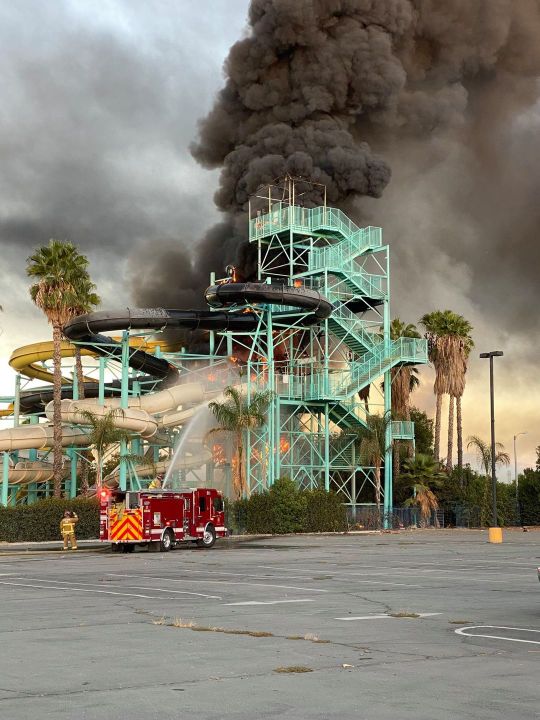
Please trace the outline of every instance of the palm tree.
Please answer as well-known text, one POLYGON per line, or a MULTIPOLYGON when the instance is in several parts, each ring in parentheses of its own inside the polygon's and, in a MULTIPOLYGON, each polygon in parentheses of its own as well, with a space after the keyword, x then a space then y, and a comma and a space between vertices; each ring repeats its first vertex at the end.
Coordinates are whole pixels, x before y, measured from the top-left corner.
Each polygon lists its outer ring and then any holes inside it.
POLYGON ((429 357, 435 368, 436 375, 434 389, 437 399, 435 425, 435 460, 440 458, 440 430, 443 393, 449 395, 448 449, 446 463, 447 472, 452 469, 453 455, 453 446, 454 406, 457 406, 458 444, 458 467, 462 469, 463 459, 461 399, 464 391, 468 357, 474 344, 470 334, 472 326, 464 317, 449 310, 432 312, 423 316, 419 322, 426 328, 429 357))
MULTIPOLYGON (((410 420, 410 395, 412 391, 419 383, 417 375, 417 368, 403 365, 392 369, 391 373, 392 385, 392 412, 394 419, 401 420, 410 420)), ((414 324, 410 323, 406 324, 398 318, 394 318, 391 323, 390 330, 390 336, 393 341, 403 338, 409 338, 420 339, 420 334, 414 324)))
POLYGON ((384 415, 370 415, 367 419, 367 427, 358 431, 359 447, 359 453, 363 464, 374 467, 375 501, 380 512, 381 498, 381 468, 388 450, 386 442, 386 438, 388 427, 391 422, 391 414, 387 413, 384 415))
POLYGON ((61 351, 62 327, 74 316, 78 301, 77 287, 81 280, 88 277, 87 269, 88 261, 86 257, 80 254, 72 243, 51 239, 48 245, 40 247, 28 258, 26 271, 28 276, 37 280, 30 288, 30 294, 33 301, 44 313, 53 330, 53 457, 54 495, 58 497, 61 493, 63 456, 62 451, 61 404, 61 351))
MULTIPOLYGON (((489 515, 490 509, 492 489, 489 479, 491 474, 492 464, 492 453, 491 444, 486 442, 478 436, 474 435, 467 438, 467 448, 474 448, 484 471, 486 479, 484 490, 483 502, 481 511, 482 515, 482 522, 484 522, 489 515)), ((504 465, 508 466, 510 463, 510 457, 508 453, 504 451, 504 445, 498 441, 495 446, 495 466, 500 465, 504 465)))
MULTIPOLYGON (((441 481, 445 476, 440 470, 439 463, 432 456, 417 454, 415 458, 408 459, 404 462, 403 469, 400 479, 404 484, 412 489, 412 496, 405 501, 405 506, 415 506, 419 507, 422 524, 426 524, 433 512, 437 510, 439 506, 438 500, 433 489, 441 486, 441 481)), ((435 525, 438 526, 438 521, 435 515, 435 525)))
POLYGON ((216 401, 209 403, 209 407, 220 426, 210 430, 209 434, 224 432, 233 433, 235 442, 236 470, 234 479, 236 493, 239 498, 245 493, 246 489, 244 465, 244 433, 249 430, 255 429, 265 424, 267 412, 273 396, 272 391, 263 391, 254 393, 249 401, 239 389, 229 385, 223 390, 224 402, 216 401))
POLYGON ((87 425, 90 429, 88 436, 88 444, 94 446, 97 456, 96 479, 96 487, 98 493, 101 487, 103 476, 103 458, 108 448, 113 445, 129 441, 132 433, 119 427, 116 421, 120 418, 124 418, 124 410, 120 408, 110 408, 102 415, 98 414, 86 409, 80 409, 76 411, 83 419, 82 424, 87 425))
POLYGON ((366 413, 369 413, 369 407, 370 391, 371 385, 368 384, 358 392, 359 398, 364 404, 365 409, 366 413))
POLYGON ((404 463, 402 473, 399 478, 412 486, 416 483, 421 483, 427 485, 432 485, 436 487, 438 483, 446 478, 446 474, 441 471, 440 464, 435 458, 430 455, 419 453, 413 458, 407 459, 404 463))
MULTIPOLYGON (((478 436, 473 435, 468 437, 467 442, 467 449, 474 448, 487 478, 491 475, 492 455, 491 444, 486 442, 478 436)), ((495 465, 510 465, 510 457, 508 453, 504 451, 504 445, 498 441, 495 446, 496 453, 495 458, 495 465)))

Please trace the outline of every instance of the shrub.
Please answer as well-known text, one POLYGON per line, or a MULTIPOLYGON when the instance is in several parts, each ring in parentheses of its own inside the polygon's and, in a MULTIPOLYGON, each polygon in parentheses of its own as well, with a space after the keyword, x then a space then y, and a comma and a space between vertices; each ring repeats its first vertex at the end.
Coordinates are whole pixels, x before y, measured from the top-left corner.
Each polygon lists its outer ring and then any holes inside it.
POLYGON ((302 532, 306 530, 306 515, 307 501, 305 493, 299 490, 295 482, 287 478, 279 478, 271 487, 268 493, 271 525, 271 532, 275 534, 285 534, 289 533, 302 532))
POLYGON ((226 498, 225 501, 225 524, 232 534, 240 534, 246 532, 247 521, 248 499, 241 499, 236 501, 232 501, 226 498))
POLYGON ((269 493, 265 492, 252 494, 246 502, 246 532, 254 534, 270 534, 273 532, 272 511, 269 493))
POLYGON ((256 534, 282 534, 308 532, 343 531, 347 529, 346 509, 336 494, 319 489, 312 491, 301 491, 293 481, 287 478, 279 478, 268 491, 252 494, 250 498, 226 503, 226 521, 232 532, 245 532, 256 534))
POLYGON ((306 502, 306 527, 309 532, 338 532, 347 530, 347 522, 346 507, 335 493, 331 492, 329 493, 322 489, 311 490, 305 492, 306 502))
POLYGON ((77 539, 93 539, 99 537, 99 502, 94 498, 81 498, 71 499, 49 498, 30 505, 23 505, 12 507, 0 508, 0 541, 9 542, 24 542, 56 540, 60 541, 59 523, 66 509, 75 511, 79 518, 76 530, 77 539))

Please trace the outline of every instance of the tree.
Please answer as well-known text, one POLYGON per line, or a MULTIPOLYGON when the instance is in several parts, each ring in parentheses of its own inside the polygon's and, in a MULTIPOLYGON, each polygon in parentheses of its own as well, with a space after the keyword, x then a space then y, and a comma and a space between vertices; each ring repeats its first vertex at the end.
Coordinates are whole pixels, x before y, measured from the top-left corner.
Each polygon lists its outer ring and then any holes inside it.
POLYGON ((244 435, 246 431, 255 429, 265 424, 267 411, 273 396, 272 391, 263 391, 254 393, 249 401, 239 389, 229 386, 224 389, 223 394, 226 400, 210 402, 208 406, 219 424, 216 428, 210 429, 209 434, 225 432, 234 434, 236 464, 234 476, 235 490, 238 499, 246 492, 244 461, 244 435))
POLYGON ((429 357, 434 366, 436 374, 434 389, 437 399, 435 425, 435 458, 440 459, 440 431, 442 404, 442 395, 449 394, 448 450, 446 461, 447 472, 451 470, 453 462, 454 406, 457 412, 458 462, 458 466, 462 469, 463 461, 462 422, 461 401, 465 386, 468 356, 474 344, 471 336, 472 326, 464 317, 449 310, 432 312, 423 316, 420 321, 426 330, 429 357))
MULTIPOLYGON (((410 420, 410 397, 411 393, 419 384, 419 380, 417 374, 417 368, 406 365, 403 365, 392 368, 391 372, 392 390, 392 414, 395 420, 410 420)), ((414 324, 410 323, 406 324, 398 318, 394 318, 391 323, 390 330, 390 336, 393 341, 403 338, 409 338, 420 339, 420 334, 414 324)))
POLYGON ((83 419, 82 424, 87 425, 90 429, 88 436, 88 444, 95 447, 97 456, 96 479, 96 487, 98 493, 102 485, 103 475, 103 462, 104 456, 108 448, 113 445, 128 441, 131 437, 131 432, 117 426, 117 420, 124 417, 124 410, 120 408, 110 408, 102 415, 98 414, 86 409, 78 409, 77 412, 83 419))
MULTIPOLYGON (((396 420, 410 421, 410 394, 419 386, 418 368, 407 365, 401 365, 391 369, 391 385, 392 389, 391 400, 392 418, 396 420)), ((390 330, 390 336, 393 341, 403 338, 409 338, 420 339, 420 335, 415 325, 411 323, 406 324, 398 318, 394 318, 391 323, 390 330)), ((393 445, 393 477, 399 476, 402 443, 396 440, 393 445)), ((408 453, 412 456, 412 446, 408 442, 408 453)))
POLYGON ((437 510, 439 506, 438 500, 434 492, 434 488, 440 487, 445 476, 440 470, 439 462, 429 455, 418 454, 413 458, 406 460, 403 465, 403 471, 400 476, 400 480, 404 486, 412 490, 412 496, 405 501, 405 506, 418 506, 422 522, 426 524, 433 512, 437 510))
POLYGON ((387 412, 384 416, 376 415, 370 415, 367 419, 367 426, 358 431, 359 451, 363 464, 374 467, 374 473, 375 499, 379 510, 381 503, 381 470, 385 457, 387 451, 391 449, 386 445, 386 437, 388 428, 391 422, 391 414, 387 412))
POLYGON ((44 313, 53 330, 53 461, 54 495, 58 497, 61 493, 63 459, 61 417, 61 350, 62 328, 75 314, 78 301, 77 288, 80 282, 88 277, 87 269, 88 261, 86 257, 80 254, 72 243, 51 239, 48 245, 40 247, 28 258, 26 271, 28 276, 37 280, 30 288, 30 294, 33 301, 44 313))
MULTIPOLYGON (((492 489, 492 483, 488 481, 491 475, 492 461, 492 453, 491 444, 486 442, 478 436, 472 435, 467 440, 467 449, 471 448, 475 449, 479 460, 485 473, 486 480, 482 505, 482 522, 485 522, 490 512, 492 489)), ((504 451, 504 445, 498 441, 495 446, 496 453, 495 458, 495 466, 500 465, 504 465, 508 466, 510 463, 510 457, 508 453, 504 451)))
POLYGON ((415 432, 415 442, 416 452, 425 455, 433 455, 433 420, 429 418, 425 412, 415 407, 411 407, 410 414, 411 421, 414 422, 415 432))

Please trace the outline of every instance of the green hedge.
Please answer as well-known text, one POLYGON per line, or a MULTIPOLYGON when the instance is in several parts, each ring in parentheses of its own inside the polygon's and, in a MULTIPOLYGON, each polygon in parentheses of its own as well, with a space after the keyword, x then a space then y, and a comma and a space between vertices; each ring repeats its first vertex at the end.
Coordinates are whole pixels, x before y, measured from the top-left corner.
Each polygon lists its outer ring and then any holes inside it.
POLYGON ((249 498, 227 504, 227 525, 234 533, 243 532, 254 534, 280 534, 310 532, 324 532, 345 531, 347 527, 346 509, 337 496, 320 489, 309 491, 299 490, 294 482, 286 478, 281 478, 275 482, 269 490, 261 493, 255 493, 249 498))
POLYGON ((54 540, 61 541, 59 529, 59 524, 65 510, 73 510, 80 518, 76 528, 77 539, 94 539, 99 537, 99 504, 95 498, 77 498, 72 500, 66 499, 50 498, 31 505, 23 505, 12 507, 0 508, 0 541, 6 542, 45 541, 54 540))

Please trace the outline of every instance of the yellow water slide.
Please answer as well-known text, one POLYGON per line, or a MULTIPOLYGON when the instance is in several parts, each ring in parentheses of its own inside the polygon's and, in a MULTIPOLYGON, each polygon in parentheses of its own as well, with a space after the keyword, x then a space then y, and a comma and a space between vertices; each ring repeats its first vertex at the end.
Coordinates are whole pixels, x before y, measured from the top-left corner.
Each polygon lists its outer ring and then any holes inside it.
MULTIPOLYGON (((53 373, 42 364, 52 359, 54 347, 52 341, 44 341, 23 346, 14 350, 9 360, 10 367, 18 373, 30 379, 38 380, 52 384, 54 379, 53 373)), ((134 337, 130 339, 130 348, 152 353, 159 347, 162 352, 173 352, 179 350, 179 345, 162 339, 158 341, 148 341, 141 338, 134 337)), ((61 358, 74 358, 76 346, 67 341, 61 341, 61 358)), ((12 403, 6 408, 0 410, 0 417, 7 417, 13 415, 14 407, 12 403)), ((81 356, 97 357, 96 353, 80 347, 81 356)), ((63 377, 63 384, 71 384, 72 378, 63 377)), ((119 337, 110 339, 118 341, 119 337)), ((90 377, 84 379, 90 381, 90 377)))

